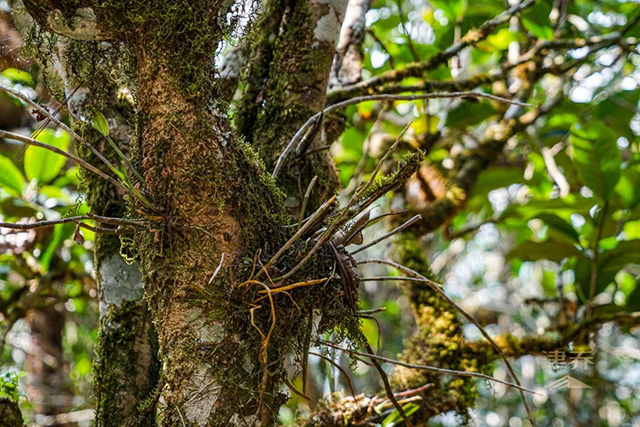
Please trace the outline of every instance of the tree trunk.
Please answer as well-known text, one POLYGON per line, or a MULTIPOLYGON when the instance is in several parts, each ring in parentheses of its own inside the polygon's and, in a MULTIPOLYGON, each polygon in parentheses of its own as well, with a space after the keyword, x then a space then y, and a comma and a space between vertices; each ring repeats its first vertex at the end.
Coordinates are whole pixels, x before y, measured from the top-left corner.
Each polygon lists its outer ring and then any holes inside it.
POLYGON ((62 337, 65 321, 64 314, 53 306, 47 306, 30 311, 26 319, 30 332, 30 347, 25 360, 25 369, 27 373, 27 380, 26 391, 33 405, 35 413, 39 415, 55 415, 67 412, 72 406, 72 399, 67 378, 68 371, 63 358, 62 337))
POLYGON ((0 425, 7 427, 23 427, 24 425, 22 418, 21 412, 17 403, 7 398, 0 398, 0 425))
MULTIPOLYGON (((119 236, 96 233, 94 248, 95 271, 99 292, 100 321, 94 361, 94 390, 96 402, 96 425, 101 426, 132 426, 155 425, 154 409, 160 372, 157 337, 145 300, 139 261, 125 260, 120 253, 121 244, 119 236)), ((109 82, 109 76, 105 75, 95 81, 87 82, 74 76, 72 59, 76 50, 82 48, 77 41, 58 36, 58 59, 62 66, 67 94, 74 93, 68 101, 69 110, 74 118, 91 116, 92 102, 102 94, 106 97, 102 111, 110 123, 110 136, 123 152, 129 152, 131 136, 130 124, 133 120, 133 109, 124 101, 117 99, 116 86, 109 82), (101 86, 86 87, 85 83, 101 86)), ((110 217, 122 217, 126 215, 126 204, 122 192, 113 185, 90 173, 84 173, 82 185, 87 197, 87 202, 93 214, 110 217)), ((74 120, 74 128, 90 143, 113 162, 119 161, 117 155, 102 135, 79 120, 74 120)), ((106 174, 110 172, 88 148, 78 143, 77 149, 81 157, 93 164, 99 165, 106 174)))

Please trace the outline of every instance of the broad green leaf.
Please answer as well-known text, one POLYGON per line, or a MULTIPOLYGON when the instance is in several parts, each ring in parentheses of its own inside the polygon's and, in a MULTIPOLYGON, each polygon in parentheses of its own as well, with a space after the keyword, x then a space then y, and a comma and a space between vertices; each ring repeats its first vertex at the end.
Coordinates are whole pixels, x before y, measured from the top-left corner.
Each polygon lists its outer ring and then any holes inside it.
POLYGON ((541 220, 550 228, 556 231, 569 238, 576 243, 579 243, 579 233, 575 230, 571 224, 558 216, 550 213, 543 213, 534 217, 541 220))
POLYGON ((488 51, 503 50, 507 49, 512 42, 517 42, 520 38, 520 33, 513 32, 506 28, 502 28, 494 34, 488 36, 485 41, 478 43, 478 47, 484 50, 488 51))
POLYGON ((24 177, 20 171, 9 158, 0 155, 0 187, 15 195, 19 196, 22 194, 24 187, 24 177))
POLYGON ((467 2, 464 0, 432 0, 432 4, 437 8, 442 10, 450 21, 457 22, 461 19, 467 2))
POLYGON ((14 84, 20 84, 29 86, 33 86, 34 84, 33 80, 31 76, 28 72, 19 69, 13 68, 7 68, 0 73, 0 76, 4 77, 10 80, 14 84))
POLYGON ((635 287, 633 291, 629 294, 627 298, 626 309, 631 312, 640 311, 640 280, 635 281, 635 287))
POLYGON ((640 204, 640 193, 639 189, 640 183, 640 166, 634 164, 634 166, 627 168, 622 174, 615 188, 616 193, 618 194, 623 202, 628 208, 633 209, 640 204))
MULTIPOLYGON (((603 251, 599 254, 597 264, 597 272, 595 293, 596 295, 604 291, 609 284, 613 282, 616 276, 620 270, 630 264, 640 264, 640 240, 630 240, 626 241, 621 241, 614 249, 603 251)), ((581 290, 585 300, 589 298, 590 290, 591 268, 591 260, 583 256, 579 258, 574 269, 576 281, 581 290)))
POLYGON ((109 125, 105 117, 101 112, 96 110, 92 118, 91 123, 93 127, 97 130, 104 136, 109 136, 109 125))
MULTIPOLYGON (((42 148, 36 147, 29 147, 25 155, 24 160, 25 174, 29 180, 35 179, 40 183, 47 183, 56 177, 64 167, 67 161, 65 157, 42 148)), ((67 133, 60 130, 45 129, 35 138, 39 141, 58 148, 65 151, 69 148, 70 142, 70 137, 67 133)))
POLYGON ((464 127, 476 124, 496 114, 496 110, 487 103, 483 102, 465 102, 463 101, 448 112, 444 127, 464 127))
POLYGON ((609 197, 621 176, 621 155, 616 142, 616 138, 610 130, 600 123, 595 122, 587 124, 578 123, 572 126, 570 140, 575 167, 581 181, 595 193, 600 199, 605 200, 609 197))
POLYGON ((619 135, 622 135, 630 139, 636 137, 630 127, 630 122, 636 113, 636 109, 640 95, 640 91, 634 90, 632 91, 624 91, 612 94, 598 103, 594 109, 598 119, 619 135))
POLYGON ((542 259, 547 259, 553 261, 558 262, 564 259, 580 255, 582 253, 573 245, 562 242, 549 240, 544 242, 538 242, 526 241, 514 248, 508 255, 509 258, 518 258, 524 261, 534 261, 542 259))

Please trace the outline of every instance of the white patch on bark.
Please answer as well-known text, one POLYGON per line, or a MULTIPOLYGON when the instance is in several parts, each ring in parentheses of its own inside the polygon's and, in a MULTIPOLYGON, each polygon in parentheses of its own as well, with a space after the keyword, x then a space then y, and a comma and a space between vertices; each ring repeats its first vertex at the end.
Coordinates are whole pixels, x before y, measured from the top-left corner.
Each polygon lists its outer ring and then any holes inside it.
POLYGON ((100 286, 101 294, 100 308, 101 314, 105 311, 106 307, 111 304, 118 306, 125 301, 136 301, 142 299, 144 292, 142 278, 138 263, 128 264, 123 259, 117 252, 100 261, 99 273, 101 280, 100 286))
POLYGON ((199 307, 195 307, 185 315, 185 323, 187 324, 198 334, 197 339, 203 342, 210 343, 220 343, 224 337, 224 327, 220 324, 211 322, 207 320, 207 317, 199 307))
POLYGON ((96 16, 93 10, 88 7, 77 9, 75 16, 69 21, 58 8, 47 16, 47 23, 54 32, 74 39, 89 41, 104 40, 109 38, 99 30, 96 20, 96 16))
POLYGON ((338 39, 340 33, 341 25, 348 2, 345 0, 316 0, 313 2, 319 5, 326 4, 329 6, 329 11, 317 21, 314 31, 314 36, 315 40, 313 45, 316 46, 321 42, 329 42, 335 45, 338 39))
POLYGON ((198 426, 204 426, 208 425, 208 420, 220 393, 221 387, 216 384, 210 366, 203 364, 199 364, 190 379, 189 386, 185 392, 185 403, 183 406, 185 413, 184 415, 188 425, 194 423, 198 426))

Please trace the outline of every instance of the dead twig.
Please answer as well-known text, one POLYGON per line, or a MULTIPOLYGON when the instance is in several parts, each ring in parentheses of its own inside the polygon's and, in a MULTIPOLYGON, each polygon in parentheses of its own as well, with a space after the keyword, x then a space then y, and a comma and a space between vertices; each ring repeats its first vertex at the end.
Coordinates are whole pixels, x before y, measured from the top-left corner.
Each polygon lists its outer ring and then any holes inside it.
POLYGON ((534 390, 528 389, 517 384, 504 381, 488 375, 476 372, 452 370, 444 368, 440 368, 432 366, 415 364, 404 362, 373 354, 373 352, 368 349, 369 353, 366 353, 341 347, 331 342, 323 340, 318 340, 319 343, 347 353, 392 364, 405 367, 411 369, 423 370, 436 373, 442 375, 450 375, 464 377, 473 377, 495 382, 523 391, 538 395, 534 390))
MULTIPOLYGON (((476 326, 484 337, 501 357, 507 369, 517 386, 520 387, 520 382, 513 368, 501 349, 489 335, 483 327, 465 310, 454 301, 441 289, 439 285, 416 271, 402 265, 389 260, 379 259, 358 261, 357 264, 361 264, 370 263, 386 265, 393 267, 403 272, 421 280, 421 282, 426 284, 437 294, 443 298, 470 322, 476 326)), ((519 389, 523 403, 527 412, 529 419, 533 420, 531 410, 521 388, 519 389)))
POLYGON ((465 91, 467 92, 452 92, 432 93, 408 95, 388 94, 381 94, 356 97, 331 105, 310 117, 307 121, 296 133, 287 145, 277 160, 272 176, 277 177, 284 163, 291 152, 298 144, 300 140, 307 132, 321 117, 339 109, 364 102, 371 101, 392 101, 403 100, 407 101, 433 99, 470 98, 484 98, 499 102, 526 107, 533 106, 529 104, 494 95, 477 92, 465 91))
POLYGON ((349 254, 353 255, 352 256, 360 252, 365 250, 374 245, 402 231, 409 227, 422 218, 423 217, 419 214, 413 217, 401 225, 397 227, 391 231, 367 244, 362 246, 349 254))

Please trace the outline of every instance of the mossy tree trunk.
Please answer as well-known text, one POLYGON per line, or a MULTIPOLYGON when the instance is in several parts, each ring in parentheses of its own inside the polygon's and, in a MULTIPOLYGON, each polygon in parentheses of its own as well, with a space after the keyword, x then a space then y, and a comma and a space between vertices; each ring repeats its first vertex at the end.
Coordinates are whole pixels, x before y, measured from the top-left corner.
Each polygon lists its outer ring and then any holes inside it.
MULTIPOLYGON (((95 273, 99 291, 100 322, 99 333, 95 349, 94 372, 94 389, 96 404, 96 426, 131 426, 154 425, 154 392, 158 384, 160 367, 157 355, 157 337, 146 302, 143 297, 144 292, 139 261, 125 261, 120 252, 121 244, 119 236, 96 233, 94 248, 95 273)), ((126 205, 122 192, 109 183, 92 174, 84 173, 82 184, 91 211, 98 216, 121 217, 126 215, 126 205)), ((108 85, 102 90, 109 95, 102 110, 110 122, 110 136, 122 151, 130 152, 131 124, 133 120, 133 111, 126 101, 117 100, 115 86, 108 85)), ((75 42, 61 37, 58 44, 58 57, 65 71, 64 76, 67 93, 75 92, 68 102, 72 114, 76 117, 88 115, 91 90, 73 79, 69 64, 70 50, 75 42)), ((114 163, 118 156, 109 147, 101 133, 76 120, 74 128, 89 142, 103 153, 114 163)), ((99 164, 98 159, 85 146, 78 146, 79 155, 93 164, 99 164)), ((109 172, 106 166, 101 166, 105 173, 109 172)))
MULTIPOLYGON (((272 256, 291 234, 285 226, 292 220, 285 209, 285 198, 251 146, 234 135, 229 118, 213 79, 213 53, 218 43, 229 31, 226 5, 203 0, 186 4, 162 1, 72 2, 28 1, 24 3, 33 17, 48 29, 71 37, 115 40, 126 43, 136 56, 137 135, 134 145, 134 163, 144 178, 139 188, 155 206, 152 212, 127 195, 130 210, 158 224, 151 233, 147 229, 136 234, 134 244, 143 274, 144 292, 158 333, 163 385, 159 401, 158 423, 162 425, 273 425, 280 405, 287 399, 279 390, 283 373, 283 356, 299 338, 301 320, 308 317, 315 304, 278 306, 278 315, 287 319, 278 323, 268 306, 254 306, 260 287, 250 286, 256 259, 272 256)), ((270 111, 290 112, 295 119, 279 134, 278 124, 263 121, 249 141, 260 149, 273 144, 267 162, 270 167, 275 156, 311 112, 321 110, 335 44, 346 2, 300 1, 287 10, 293 14, 282 41, 284 47, 269 73, 273 78, 267 95, 275 101, 270 111), (292 89, 307 83, 312 86, 302 94, 292 89), (287 70, 289 81, 281 77, 287 70)), ((334 175, 320 181, 326 194, 336 188, 337 181, 334 175)), ((108 331, 109 322, 118 322, 117 312, 106 315, 102 327, 108 331)), ((328 277, 334 263, 325 256, 324 276, 328 277)), ((110 255, 98 259, 104 273, 110 255)), ((326 157, 317 169, 324 172, 330 164, 326 157)), ((119 362, 100 358, 97 366, 119 362)), ((273 117, 282 123, 287 114, 273 117)), ((304 173, 318 173, 313 166, 304 173)), ((310 278, 301 270, 300 279, 310 278)), ((101 341, 99 348, 110 348, 101 341)))

